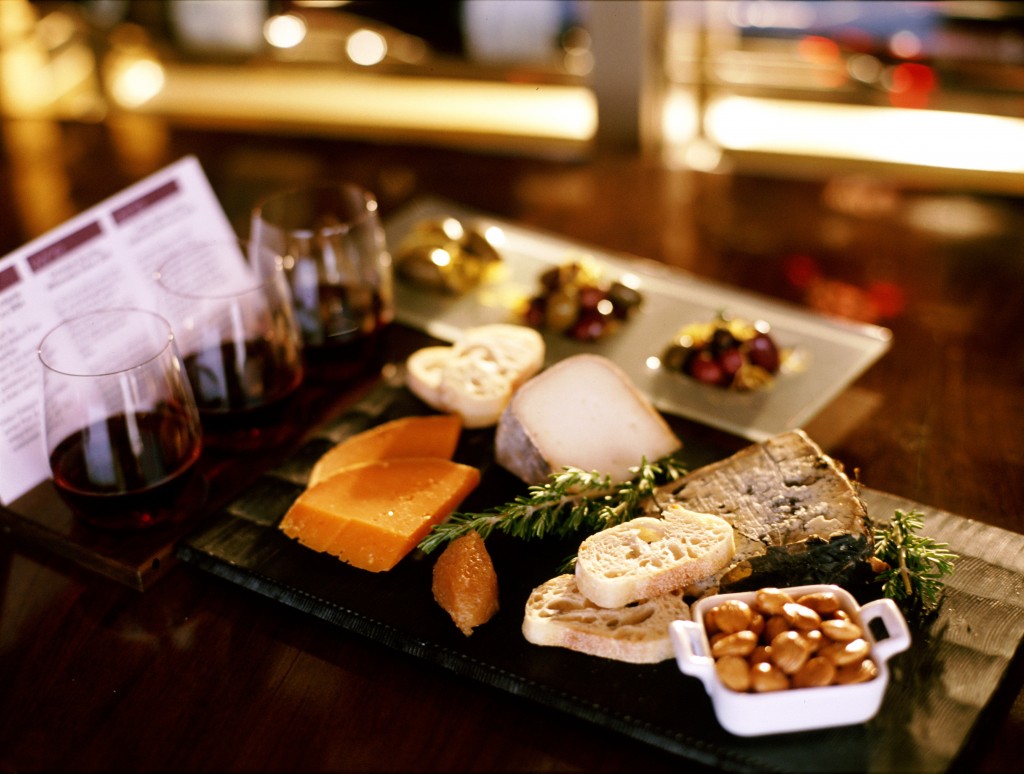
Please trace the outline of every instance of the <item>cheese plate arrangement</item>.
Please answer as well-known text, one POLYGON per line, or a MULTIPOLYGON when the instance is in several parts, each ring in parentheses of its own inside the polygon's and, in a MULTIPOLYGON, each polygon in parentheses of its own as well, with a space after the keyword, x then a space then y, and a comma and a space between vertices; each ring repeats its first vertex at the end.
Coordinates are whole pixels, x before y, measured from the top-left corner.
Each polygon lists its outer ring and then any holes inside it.
POLYGON ((418 199, 389 219, 386 225, 387 239, 396 261, 396 319, 442 340, 453 343, 464 331, 487 324, 534 323, 545 339, 547 366, 577 353, 599 354, 615 361, 657 408, 756 441, 804 425, 889 349, 892 334, 886 328, 819 315, 797 306, 703 279, 675 268, 633 256, 614 254, 436 199, 418 199), (732 322, 731 346, 724 362, 733 388, 722 388, 721 367, 700 353, 691 335, 688 347, 678 346, 689 326, 711 326, 725 314, 732 322), (732 370, 759 358, 759 344, 768 344, 772 368, 743 368, 752 378, 732 378, 732 370), (678 357, 692 348, 692 359, 684 363, 678 357), (473 272, 454 268, 475 265, 473 272), (756 327, 769 328, 757 336, 756 327))
POLYGON ((179 558, 233 583, 417 659, 713 768, 736 771, 947 771, 982 732, 984 715, 1001 699, 1024 635, 1024 537, 857 485, 802 432, 789 430, 733 451, 676 436, 672 414, 659 415, 626 373, 601 355, 580 352, 538 371, 528 348, 469 335, 432 353, 415 393, 408 379, 412 356, 388 367, 378 385, 349 410, 312 431, 302 445, 178 546, 179 558), (749 694, 742 703, 768 699, 781 706, 805 696, 868 695, 866 712, 839 713, 829 727, 794 726, 747 734, 727 731, 716 691, 683 666, 694 661, 707 672, 702 647, 715 652, 725 635, 754 644, 757 615, 770 618, 768 605, 754 609, 749 585, 794 593, 778 608, 793 620, 778 636, 804 645, 817 638, 816 655, 857 652, 833 658, 837 683, 803 683, 796 665, 780 678, 792 697, 749 694), (949 570, 935 606, 904 630, 898 613, 878 614, 876 575, 863 576, 880 539, 889 520, 936 540, 929 549, 949 570), (607 410, 635 425, 639 447, 673 462, 617 471, 611 479, 557 478, 598 447, 595 465, 613 470, 615 443, 601 443, 607 410), (539 491, 559 480, 560 496, 577 504, 610 502, 622 517, 630 491, 656 509, 604 528, 607 511, 570 508, 561 513, 589 528, 576 531, 537 519, 539 491), (725 612, 693 602, 715 590, 751 602, 742 626, 727 625, 725 612), (683 647, 668 620, 698 620, 705 628, 683 647), (457 378, 489 373, 488 389, 459 391, 457 378), (546 439, 540 428, 572 426, 579 432, 546 439), (553 394, 561 401, 561 419, 545 413, 553 394), (613 494, 574 499, 585 485, 613 494), (586 402, 586 388, 604 397, 600 404, 586 402), (521 516, 529 529, 505 528, 521 516), (831 592, 834 583, 858 599, 831 592), (637 472, 650 486, 629 483, 637 472))

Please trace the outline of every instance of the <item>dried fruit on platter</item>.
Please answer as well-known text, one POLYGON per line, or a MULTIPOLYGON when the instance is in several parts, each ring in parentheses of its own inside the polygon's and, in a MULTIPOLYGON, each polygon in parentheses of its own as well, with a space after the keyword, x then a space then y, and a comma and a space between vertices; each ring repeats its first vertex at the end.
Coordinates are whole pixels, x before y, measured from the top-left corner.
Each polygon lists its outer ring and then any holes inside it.
POLYGON ((524 314, 525 323, 534 328, 552 331, 578 341, 595 341, 609 336, 641 307, 642 295, 626 276, 609 282, 604 278, 601 268, 583 256, 544 271, 539 278, 539 291, 528 300, 524 314))
POLYGON ((475 628, 487 622, 498 610, 498 579, 492 562, 483 540, 477 532, 472 531, 450 543, 435 563, 432 576, 432 593, 438 604, 446 611, 463 634, 470 636, 475 628))
POLYGON ((771 386, 779 373, 800 371, 804 366, 800 351, 780 346, 773 335, 770 324, 763 320, 749 321, 720 314, 713 321, 704 323, 695 322, 682 327, 663 352, 661 359, 664 368, 690 377, 703 384, 739 391, 757 390, 771 386))

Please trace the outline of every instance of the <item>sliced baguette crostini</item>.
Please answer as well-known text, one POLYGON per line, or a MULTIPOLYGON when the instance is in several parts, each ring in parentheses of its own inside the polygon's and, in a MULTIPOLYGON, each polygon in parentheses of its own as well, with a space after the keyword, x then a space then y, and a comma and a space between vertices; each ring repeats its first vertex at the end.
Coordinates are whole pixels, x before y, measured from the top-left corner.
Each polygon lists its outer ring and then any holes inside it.
POLYGON ((735 546, 732 526, 723 517, 691 511, 677 504, 667 506, 661 518, 639 517, 596 533, 586 538, 579 548, 575 566, 576 583, 579 589, 594 604, 607 608, 618 608, 640 600, 653 598, 700 581, 725 567, 734 556, 735 546))
POLYGON ((426 347, 416 351, 407 359, 407 385, 414 394, 426 403, 439 411, 458 414, 467 428, 487 427, 495 424, 517 388, 541 369, 546 351, 543 339, 538 332, 528 327, 508 324, 492 324, 469 329, 455 345, 426 347))
POLYGON ((564 574, 551 579, 533 590, 526 603, 522 630, 526 640, 536 645, 560 647, 599 657, 640 664, 658 663, 674 657, 669 635, 669 625, 674 620, 690 618, 690 610, 680 591, 672 592, 625 607, 612 609, 599 607, 585 597, 578 589, 574 575, 564 574))

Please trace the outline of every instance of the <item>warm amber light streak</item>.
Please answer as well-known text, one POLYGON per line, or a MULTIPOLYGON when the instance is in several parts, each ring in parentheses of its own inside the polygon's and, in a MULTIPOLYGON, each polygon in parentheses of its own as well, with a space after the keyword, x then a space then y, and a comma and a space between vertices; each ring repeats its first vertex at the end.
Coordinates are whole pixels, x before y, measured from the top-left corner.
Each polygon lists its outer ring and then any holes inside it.
POLYGON ((590 140, 596 133, 597 111, 593 94, 586 87, 478 82, 447 79, 411 79, 374 74, 305 71, 296 76, 280 69, 256 68, 227 72, 213 66, 164 64, 162 89, 137 109, 150 114, 208 121, 255 121, 291 125, 334 127, 376 127, 383 131, 392 130, 448 131, 580 141, 590 140))
POLYGON ((730 96, 713 99, 707 108, 705 127, 709 138, 726 149, 916 165, 952 169, 1013 173, 1024 173, 1024 120, 1010 117, 928 110, 916 110, 785 101, 730 96))

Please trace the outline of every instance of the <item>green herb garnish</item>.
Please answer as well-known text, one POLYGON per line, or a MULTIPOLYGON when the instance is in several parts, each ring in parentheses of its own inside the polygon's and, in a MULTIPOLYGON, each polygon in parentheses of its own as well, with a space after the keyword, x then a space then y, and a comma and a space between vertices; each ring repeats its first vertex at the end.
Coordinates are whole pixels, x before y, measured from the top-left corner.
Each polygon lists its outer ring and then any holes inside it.
POLYGON ((933 610, 938 603, 944 584, 943 577, 953 572, 953 564, 959 557, 948 549, 948 545, 918 534, 923 525, 923 514, 917 511, 906 513, 897 509, 889 524, 877 526, 874 533, 875 542, 874 557, 889 566, 879 574, 885 596, 908 608, 918 605, 925 610, 933 610))
POLYGON ((546 484, 530 486, 527 493, 504 505, 483 513, 455 513, 445 522, 436 526, 418 545, 426 553, 471 531, 477 531, 484 540, 495 530, 523 539, 542 538, 551 535, 562 537, 581 532, 595 532, 639 516, 647 502, 654 499, 656 486, 675 479, 686 472, 672 454, 654 463, 648 463, 645 458, 638 467, 631 468, 634 477, 625 482, 613 484, 609 476, 570 467, 551 474, 546 484))

